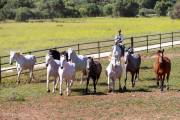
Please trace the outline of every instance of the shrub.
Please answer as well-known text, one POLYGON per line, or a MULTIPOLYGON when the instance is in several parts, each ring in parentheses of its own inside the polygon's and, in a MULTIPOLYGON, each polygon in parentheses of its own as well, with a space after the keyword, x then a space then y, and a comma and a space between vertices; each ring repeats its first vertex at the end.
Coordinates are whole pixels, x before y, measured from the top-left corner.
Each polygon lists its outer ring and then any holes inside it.
POLYGON ((21 7, 16 10, 16 15, 15 20, 18 21, 26 21, 33 16, 32 13, 29 8, 25 7, 21 7))
POLYGON ((146 16, 157 13, 152 9, 142 8, 139 10, 139 15, 142 16, 146 16))
POLYGON ((133 17, 137 15, 139 11, 139 4, 136 2, 132 0, 117 0, 114 6, 113 13, 115 16, 122 16, 129 17, 133 17))
POLYGON ((104 15, 112 15, 113 13, 113 4, 108 4, 103 7, 103 11, 104 15))
POLYGON ((177 2, 174 7, 171 15, 171 18, 176 19, 180 19, 180 2, 177 2))
POLYGON ((163 1, 157 1, 154 9, 155 9, 157 15, 162 16, 166 16, 168 8, 168 6, 166 2, 162 0, 163 1))
POLYGON ((100 15, 101 13, 100 8, 98 7, 99 6, 94 3, 91 3, 87 5, 87 16, 90 16, 95 17, 100 15))

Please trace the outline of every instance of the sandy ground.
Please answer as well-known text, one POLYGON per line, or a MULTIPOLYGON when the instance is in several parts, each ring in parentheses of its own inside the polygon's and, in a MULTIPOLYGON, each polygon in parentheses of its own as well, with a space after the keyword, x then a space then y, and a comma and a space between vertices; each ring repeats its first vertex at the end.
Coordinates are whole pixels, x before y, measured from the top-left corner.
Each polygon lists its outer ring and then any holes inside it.
POLYGON ((149 119, 163 119, 178 120, 180 117, 180 95, 179 91, 175 91, 173 90, 169 92, 167 91, 162 93, 158 90, 154 92, 136 92, 118 93, 113 93, 102 95, 98 95, 76 96, 47 96, 40 98, 34 99, 30 98, 24 102, 7 102, 0 105, 0 120, 9 120, 13 119, 18 120, 47 120, 76 119, 98 120, 100 119, 104 120, 105 119, 126 119, 124 120, 135 119, 139 120, 142 119, 146 120, 149 119))

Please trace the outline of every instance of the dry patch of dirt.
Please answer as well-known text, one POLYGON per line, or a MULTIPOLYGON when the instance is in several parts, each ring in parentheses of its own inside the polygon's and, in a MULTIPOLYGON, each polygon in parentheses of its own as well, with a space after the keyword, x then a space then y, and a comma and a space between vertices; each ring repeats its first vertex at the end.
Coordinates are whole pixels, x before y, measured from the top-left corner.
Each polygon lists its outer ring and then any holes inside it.
POLYGON ((0 105, 0 119, 5 120, 13 119, 22 120, 37 120, 41 119, 45 120, 54 119, 85 119, 92 120, 96 119, 100 120, 107 119, 147 119, 179 119, 180 115, 180 96, 179 91, 172 91, 168 92, 168 91, 162 93, 158 90, 154 92, 143 92, 139 93, 133 92, 108 94, 106 95, 98 95, 76 96, 47 96, 40 98, 35 99, 30 98, 25 102, 7 102, 0 105))

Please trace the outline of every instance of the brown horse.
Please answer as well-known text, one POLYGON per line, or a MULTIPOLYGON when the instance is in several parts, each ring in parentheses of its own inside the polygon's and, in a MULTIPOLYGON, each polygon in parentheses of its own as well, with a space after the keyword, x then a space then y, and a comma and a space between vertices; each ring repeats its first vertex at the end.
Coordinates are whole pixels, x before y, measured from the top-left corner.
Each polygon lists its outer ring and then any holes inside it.
POLYGON ((169 79, 171 68, 171 62, 169 58, 164 56, 164 49, 162 50, 158 50, 156 54, 157 56, 156 60, 155 58, 154 69, 156 75, 157 83, 158 87, 159 85, 159 80, 161 83, 161 87, 160 85, 161 91, 163 91, 165 76, 167 79, 167 91, 169 88, 169 79))

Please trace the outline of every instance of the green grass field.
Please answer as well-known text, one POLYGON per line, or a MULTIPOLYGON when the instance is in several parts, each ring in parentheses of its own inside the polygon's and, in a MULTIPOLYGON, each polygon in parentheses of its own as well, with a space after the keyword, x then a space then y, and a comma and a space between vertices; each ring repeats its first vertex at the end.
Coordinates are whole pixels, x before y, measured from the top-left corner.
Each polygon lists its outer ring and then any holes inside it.
MULTIPOLYGON (((116 81, 116 89, 117 91, 113 94, 107 94, 107 79, 104 73, 104 70, 108 63, 108 59, 102 59, 100 60, 103 65, 103 69, 101 77, 97 86, 97 95, 84 95, 84 91, 86 83, 85 81, 81 86, 78 81, 75 81, 72 88, 72 95, 68 97, 65 92, 65 85, 64 88, 64 95, 59 97, 58 91, 54 94, 46 92, 46 72, 44 71, 36 72, 36 76, 37 80, 30 84, 27 84, 26 81, 28 75, 23 75, 21 83, 19 86, 15 84, 15 77, 9 79, 3 80, 0 88, 0 118, 14 119, 16 118, 23 119, 29 116, 35 119, 84 119, 120 119, 118 118, 126 119, 130 119, 134 118, 141 119, 179 119, 180 100, 179 102, 180 94, 179 95, 180 87, 180 83, 179 79, 180 75, 180 66, 179 59, 180 52, 179 45, 175 49, 167 48, 165 54, 171 58, 172 64, 172 70, 170 78, 170 90, 168 91, 160 92, 160 89, 156 87, 155 75, 152 68, 154 59, 152 57, 155 51, 151 51, 150 53, 140 52, 143 58, 140 73, 140 80, 136 82, 136 86, 133 90, 131 87, 130 76, 128 76, 128 91, 124 93, 118 93, 118 81, 116 81)), ((92 81, 89 88, 91 92, 93 90, 92 81)), ((121 81, 124 85, 124 76, 121 81)), ((52 81, 50 84, 51 91, 52 89, 52 81)))
POLYGON ((114 38, 115 35, 119 29, 122 29, 123 34, 127 37, 128 36, 134 36, 154 33, 158 33, 176 31, 180 30, 180 20, 173 20, 167 17, 149 18, 115 18, 101 17, 99 18, 86 18, 62 19, 58 19, 54 22, 49 21, 41 22, 33 21, 25 23, 18 23, 10 21, 6 23, 0 23, 0 55, 8 55, 10 50, 19 50, 24 52, 34 50, 64 45, 74 44, 86 42, 97 41, 105 40, 114 38))

